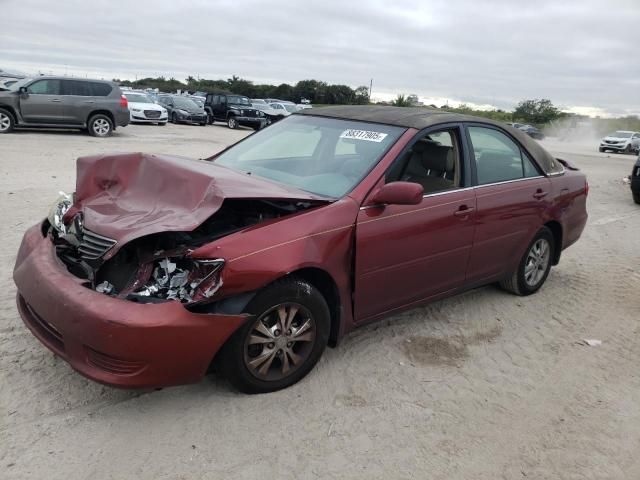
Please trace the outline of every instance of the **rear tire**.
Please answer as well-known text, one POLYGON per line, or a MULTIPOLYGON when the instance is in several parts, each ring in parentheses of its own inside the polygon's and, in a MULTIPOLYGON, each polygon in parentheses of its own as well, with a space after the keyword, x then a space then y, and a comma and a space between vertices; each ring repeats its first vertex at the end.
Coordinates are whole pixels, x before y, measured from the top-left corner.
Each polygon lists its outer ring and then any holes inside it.
POLYGON ((253 315, 237 330, 221 349, 219 357, 221 371, 235 388, 246 393, 263 393, 276 391, 292 385, 300 380, 310 372, 321 356, 328 341, 330 329, 330 315, 328 306, 324 297, 316 288, 304 280, 291 277, 277 281, 266 287, 255 296, 244 311, 253 315))
POLYGON ((632 192, 633 199, 636 204, 640 204, 640 192, 632 192))
POLYGON ((9 133, 14 130, 15 125, 15 121, 13 115, 5 109, 0 109, 0 134, 5 133, 9 133))
POLYGON ((97 137, 104 138, 112 135, 113 131, 113 123, 110 118, 106 115, 102 114, 97 114, 92 116, 89 120, 88 125, 88 130, 91 135, 97 137))
POLYGON ((553 234, 547 227, 542 227, 537 233, 527 248, 516 270, 507 278, 501 281, 500 286, 504 289, 519 296, 526 296, 537 292, 545 282, 549 274, 556 247, 553 234))

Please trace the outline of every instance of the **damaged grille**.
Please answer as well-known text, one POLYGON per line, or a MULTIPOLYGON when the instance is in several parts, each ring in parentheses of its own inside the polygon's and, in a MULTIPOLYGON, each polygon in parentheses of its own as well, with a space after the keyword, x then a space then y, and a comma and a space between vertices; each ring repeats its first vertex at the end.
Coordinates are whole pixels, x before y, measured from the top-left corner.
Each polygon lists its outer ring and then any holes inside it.
POLYGON ((110 238, 99 235, 85 228, 82 233, 82 237, 78 247, 78 251, 81 258, 85 260, 95 260, 100 258, 110 250, 117 242, 110 238))

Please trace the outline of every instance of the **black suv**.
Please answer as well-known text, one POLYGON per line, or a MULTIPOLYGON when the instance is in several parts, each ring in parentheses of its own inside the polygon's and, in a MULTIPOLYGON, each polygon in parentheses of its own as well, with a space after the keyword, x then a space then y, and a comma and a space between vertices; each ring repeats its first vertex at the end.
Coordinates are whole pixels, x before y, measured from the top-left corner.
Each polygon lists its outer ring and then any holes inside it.
POLYGON ((263 112, 253 107, 248 97, 239 95, 220 93, 208 93, 206 96, 205 107, 208 117, 209 124, 213 124, 216 120, 226 122, 229 128, 234 129, 240 125, 250 127, 257 131, 266 125, 266 118, 263 112))
POLYGON ((90 134, 99 137, 109 136, 117 126, 127 126, 131 120, 127 101, 117 84, 108 81, 79 79, 64 77, 43 77, 20 80, 9 87, 9 91, 0 91, 0 133, 8 133, 15 127, 75 128, 88 129, 90 134))

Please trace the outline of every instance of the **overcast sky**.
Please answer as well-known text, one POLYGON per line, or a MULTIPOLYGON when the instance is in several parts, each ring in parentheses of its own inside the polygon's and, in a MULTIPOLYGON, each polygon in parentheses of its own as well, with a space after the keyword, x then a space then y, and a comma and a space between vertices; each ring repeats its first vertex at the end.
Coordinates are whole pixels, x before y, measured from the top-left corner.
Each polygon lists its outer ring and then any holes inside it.
POLYGON ((579 1, 561 0, 514 1, 510 0, 410 0, 393 2, 378 0, 275 0, 123 1, 63 0, 0 0, 3 21, 0 30, 0 69, 100 77, 138 78, 148 76, 226 78, 234 74, 257 82, 290 83, 310 78, 353 86, 367 85, 373 77, 373 98, 387 98, 398 93, 415 93, 429 103, 460 102, 511 109, 520 99, 544 97, 565 108, 588 113, 640 114, 640 0, 579 1))

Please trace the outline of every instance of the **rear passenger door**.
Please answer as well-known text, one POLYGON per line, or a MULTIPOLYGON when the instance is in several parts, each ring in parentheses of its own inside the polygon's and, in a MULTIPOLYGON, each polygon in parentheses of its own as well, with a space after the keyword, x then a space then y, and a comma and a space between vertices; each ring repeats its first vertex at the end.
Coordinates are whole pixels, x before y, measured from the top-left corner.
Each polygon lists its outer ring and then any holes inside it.
POLYGON ((90 87, 90 83, 85 81, 77 80, 61 80, 63 97, 63 109, 64 123, 82 125, 88 120, 89 113, 93 110, 95 103, 90 87))
POLYGON ((25 123, 44 124, 59 124, 64 123, 63 104, 63 99, 61 89, 61 81, 57 79, 41 79, 33 82, 27 86, 27 95, 20 95, 20 111, 25 123))
POLYGON ((542 174, 540 169, 516 140, 501 129, 484 125, 467 124, 466 129, 474 171, 477 207, 475 236, 469 264, 468 282, 481 282, 502 277, 516 266, 533 236, 544 223, 544 214, 549 205, 550 181, 542 174))

